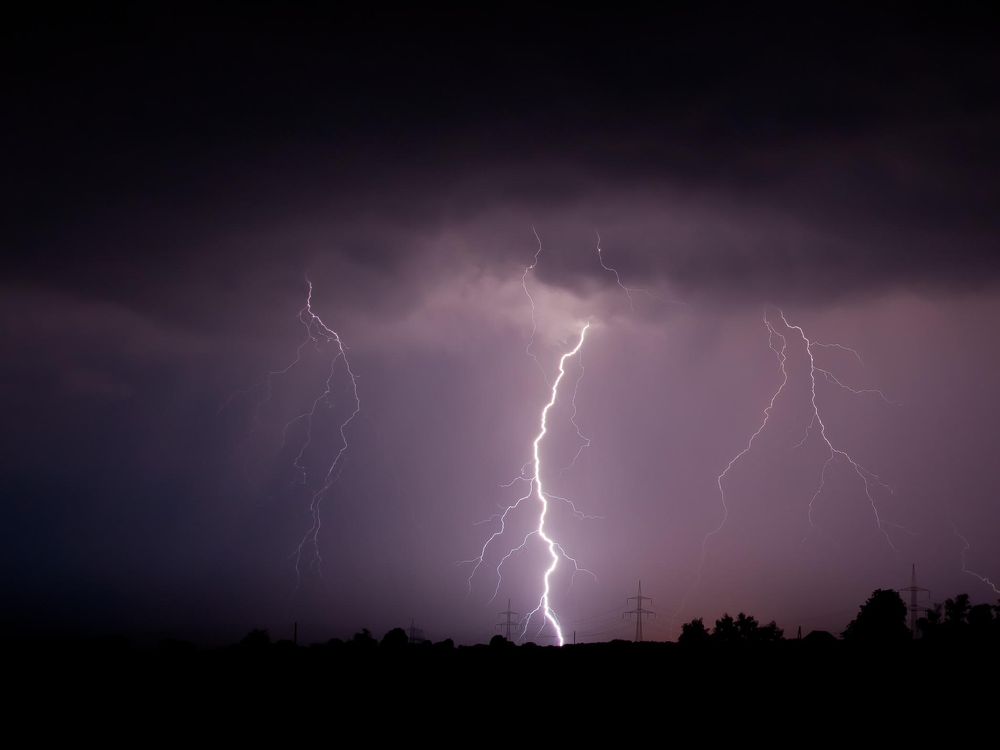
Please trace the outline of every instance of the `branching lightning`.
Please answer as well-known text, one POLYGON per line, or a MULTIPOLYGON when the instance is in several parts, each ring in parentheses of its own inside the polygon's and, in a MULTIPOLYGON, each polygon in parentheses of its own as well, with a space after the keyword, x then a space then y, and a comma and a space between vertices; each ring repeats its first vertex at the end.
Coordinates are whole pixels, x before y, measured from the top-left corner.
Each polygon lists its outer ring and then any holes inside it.
POLYGON ((786 359, 787 341, 785 336, 775 331, 765 313, 763 321, 768 333, 768 345, 776 354, 782 378, 780 383, 772 395, 768 406, 764 409, 763 418, 757 429, 749 438, 744 448, 731 459, 721 473, 717 476, 717 480, 723 511, 723 516, 718 526, 706 534, 702 542, 701 559, 699 570, 699 583, 707 552, 707 545, 710 538, 721 531, 728 519, 729 512, 723 481, 737 462, 751 450, 755 441, 767 426, 771 414, 777 400, 788 382, 788 374, 786 368, 786 359), (780 339, 781 343, 780 349, 776 348, 775 339, 780 339))
MULTIPOLYGON (((632 287, 625 285, 618 270, 606 264, 601 246, 601 237, 599 232, 596 232, 597 238, 597 254, 599 262, 604 270, 614 274, 617 284, 625 293, 628 299, 631 310, 635 312, 633 293, 637 293, 644 294, 652 298, 660 301, 664 301, 654 293, 645 288, 639 287, 632 287)), ((685 304, 679 302, 674 304, 685 304)))
MULTIPOLYGON (((531 264, 525 267, 522 275, 521 282, 522 289, 529 302, 532 328, 528 341, 525 348, 525 353, 534 360, 546 383, 548 383, 548 377, 545 370, 534 351, 532 350, 537 332, 537 327, 536 310, 534 300, 527 287, 527 277, 536 267, 543 248, 541 239, 533 225, 532 231, 538 243, 538 245, 531 264)), ((524 470, 522 467, 522 475, 524 470)))
MULTIPOLYGON (((810 500, 808 512, 808 519, 811 527, 816 527, 813 517, 814 508, 816 501, 824 490, 827 470, 838 456, 846 461, 862 483, 866 497, 869 502, 878 530, 882 533, 893 552, 897 551, 883 521, 878 507, 872 493, 871 482, 875 483, 891 492, 891 488, 881 481, 879 477, 862 466, 847 452, 834 446, 827 434, 817 401, 816 390, 816 375, 817 371, 826 372, 817 367, 813 351, 814 343, 806 336, 802 327, 790 324, 783 312, 779 311, 783 323, 788 329, 797 331, 805 344, 810 366, 810 401, 812 408, 812 418, 807 428, 802 444, 808 439, 814 427, 818 426, 818 433, 828 451, 828 457, 822 468, 819 485, 810 500)), ((886 402, 890 401, 879 390, 879 393, 886 402)), ((844 386, 834 378, 837 385, 844 386)), ((853 392, 860 393, 852 389, 847 389, 853 392)))
POLYGON ((1000 588, 998 588, 998 584, 988 577, 972 570, 967 567, 967 556, 970 549, 971 545, 968 539, 958 531, 957 527, 952 522, 952 528, 955 535, 962 541, 964 546, 961 554, 962 572, 974 577, 991 588, 994 593, 1000 595, 1000 588))
POLYGON ((597 253, 599 262, 604 270, 614 274, 617 284, 625 293, 629 301, 630 306, 634 313, 634 302, 632 296, 632 291, 646 291, 641 289, 635 289, 628 287, 624 284, 618 271, 614 268, 607 265, 604 260, 603 255, 603 251, 601 247, 601 240, 600 233, 597 231, 597 253))
POLYGON ((687 307, 690 306, 686 303, 678 300, 666 299, 644 287, 634 287, 628 286, 624 283, 618 270, 614 267, 608 266, 605 262, 601 245, 601 237, 599 232, 595 232, 597 239, 597 245, 596 249, 599 262, 603 269, 608 272, 614 274, 617 284, 624 292, 629 301, 630 309, 635 312, 633 293, 643 294, 659 302, 687 307))
POLYGON ((360 401, 357 386, 357 378, 351 366, 346 348, 339 334, 325 323, 312 307, 313 284, 307 277, 306 282, 308 288, 306 301, 297 316, 305 331, 305 337, 297 347, 294 358, 283 368, 267 372, 259 383, 232 395, 223 405, 222 410, 237 397, 263 391, 263 396, 253 403, 253 428, 259 425, 259 409, 272 398, 274 378, 290 373, 301 361, 306 346, 312 345, 320 353, 332 346, 332 356, 322 390, 312 401, 309 408, 286 423, 282 431, 282 447, 287 445, 290 430, 298 424, 304 424, 304 436, 292 463, 298 485, 309 489, 310 481, 305 453, 312 446, 314 422, 321 408, 334 409, 333 391, 338 365, 341 361, 349 379, 353 404, 351 412, 339 423, 340 444, 324 467, 321 480, 311 492, 309 504, 310 525, 293 552, 297 588, 301 581, 303 559, 307 551, 311 551, 311 566, 321 575, 322 560, 319 544, 319 536, 322 525, 321 508, 322 499, 336 481, 342 468, 342 460, 348 448, 347 429, 360 411, 360 401))
MULTIPOLYGON (((839 458, 846 462, 860 481, 873 514, 876 526, 892 550, 897 551, 886 528, 896 525, 883 520, 873 494, 873 484, 892 492, 890 488, 875 474, 860 464, 851 454, 835 445, 830 438, 817 399, 817 374, 821 375, 825 381, 855 395, 875 395, 888 404, 895 404, 879 389, 856 389, 844 383, 829 370, 817 365, 814 354, 814 348, 834 348, 850 353, 863 363, 858 351, 842 344, 829 344, 809 339, 801 326, 791 324, 784 313, 779 310, 781 321, 787 331, 795 331, 804 343, 809 363, 809 386, 811 417, 804 436, 797 446, 805 445, 814 432, 819 435, 828 454, 820 473, 819 484, 809 500, 807 517, 810 527, 815 528, 814 513, 816 503, 825 488, 828 468, 839 458)), ((785 334, 777 331, 765 313, 764 324, 768 332, 768 344, 777 357, 781 380, 764 411, 762 421, 741 450, 731 458, 717 477, 717 481, 723 513, 720 523, 705 535, 703 540, 699 578, 705 562, 708 541, 725 526, 729 512, 725 490, 725 481, 733 468, 753 447, 756 440, 766 428, 773 410, 788 382, 787 360, 788 356, 788 341, 785 334)))
POLYGON ((302 461, 303 454, 311 442, 312 424, 317 408, 322 404, 331 406, 330 397, 337 362, 343 360, 350 382, 353 399, 352 411, 340 424, 338 430, 341 441, 340 446, 328 464, 321 484, 313 493, 310 500, 310 510, 312 524, 301 540, 295 551, 295 569, 298 583, 301 579, 301 568, 303 549, 308 545, 313 549, 313 562, 317 571, 321 574, 322 560, 319 545, 319 535, 322 524, 320 509, 322 499, 339 476, 340 462, 348 448, 347 428, 360 412, 360 400, 357 388, 357 379, 352 369, 340 335, 326 325, 324 321, 312 311, 311 303, 312 293, 312 283, 307 281, 309 288, 306 307, 310 326, 316 330, 317 341, 322 337, 326 344, 335 343, 338 352, 332 360, 324 391, 314 401, 310 410, 305 416, 307 423, 307 436, 295 460, 295 466, 302 471, 303 486, 306 484, 306 473, 302 461))
MULTIPOLYGON (((569 471, 576 463, 583 451, 590 447, 592 443, 591 438, 584 434, 577 420, 578 411, 577 404, 577 396, 579 392, 579 388, 585 373, 585 369, 583 361, 583 353, 581 349, 579 356, 579 376, 577 377, 572 395, 571 404, 572 412, 569 420, 575 431, 577 436, 580 441, 579 447, 569 463, 562 469, 561 473, 569 471)), ((565 500, 572 506, 572 502, 565 498, 557 498, 565 500)), ((573 506, 574 513, 577 513, 575 506, 573 506)))

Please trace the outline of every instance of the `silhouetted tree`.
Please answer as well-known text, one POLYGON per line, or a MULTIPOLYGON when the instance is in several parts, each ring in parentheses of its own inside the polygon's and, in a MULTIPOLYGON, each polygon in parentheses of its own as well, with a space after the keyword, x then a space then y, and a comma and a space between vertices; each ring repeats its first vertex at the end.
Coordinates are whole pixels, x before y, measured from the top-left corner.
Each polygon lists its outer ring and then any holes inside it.
POLYGON ((383 638, 380 645, 384 649, 394 651, 404 650, 407 646, 409 642, 409 638, 406 632, 403 628, 394 628, 387 632, 383 638))
POLYGON ((503 649, 514 645, 513 643, 507 640, 504 636, 498 634, 493 636, 489 642, 489 646, 493 649, 503 649))
POLYGON ((905 642, 910 636, 906 623, 907 608, 899 593, 894 590, 877 589, 860 608, 858 616, 851 621, 842 635, 845 640, 857 643, 888 644, 905 642))
POLYGON ((378 644, 367 627, 353 636, 350 644, 353 649, 362 650, 374 649, 378 644))
POLYGON ((944 623, 951 628, 958 628, 966 624, 971 607, 968 594, 961 594, 952 599, 946 599, 944 607, 944 623))
POLYGON ((812 648, 827 648, 834 644, 838 643, 837 637, 828 631, 822 630, 813 630, 802 639, 803 643, 807 644, 812 648))
POLYGON ((756 635, 758 642, 766 643, 777 642, 783 640, 783 630, 777 626, 775 621, 772 621, 766 625, 759 627, 756 635))
POLYGON ((987 604, 981 604, 970 607, 967 618, 968 628, 971 636, 978 639, 985 639, 991 635, 994 628, 993 606, 987 604))
POLYGON ((160 652, 174 656, 190 654, 197 652, 197 646, 193 643, 188 641, 171 638, 166 638, 161 641, 159 645, 160 652))
POLYGON ((735 619, 726 614, 716 622, 711 638, 714 642, 723 643, 756 643, 773 642, 783 639, 783 630, 773 621, 764 626, 760 626, 759 622, 753 616, 740 612, 735 619))
POLYGON ((941 624, 942 620, 942 605, 938 603, 926 611, 923 617, 918 618, 916 625, 920 638, 924 640, 934 640, 940 637, 941 624))
POLYGON ((734 625, 737 635, 738 640, 742 642, 751 642, 756 641, 759 627, 758 621, 753 617, 740 612, 735 620, 734 625))
POLYGON ((265 629, 253 629, 240 642, 240 646, 244 648, 259 650, 269 647, 271 643, 269 632, 265 629))
POLYGON ((726 612, 721 619, 717 620, 711 636, 712 640, 719 643, 736 643, 739 639, 739 634, 734 619, 726 612))
POLYGON ((679 643, 686 646, 697 645, 705 643, 709 641, 710 637, 708 630, 705 625, 702 618, 696 618, 689 622, 682 624, 681 633, 678 639, 679 643))

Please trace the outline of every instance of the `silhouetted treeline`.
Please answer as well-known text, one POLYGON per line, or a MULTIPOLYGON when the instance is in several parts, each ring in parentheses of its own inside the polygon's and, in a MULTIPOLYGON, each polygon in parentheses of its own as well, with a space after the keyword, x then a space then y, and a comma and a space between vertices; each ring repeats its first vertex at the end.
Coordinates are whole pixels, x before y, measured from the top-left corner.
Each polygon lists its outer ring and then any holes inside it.
POLYGON ((556 647, 512 643, 497 635, 487 644, 456 646, 451 640, 410 642, 405 630, 396 627, 379 638, 365 629, 348 638, 307 645, 272 638, 266 630, 251 630, 234 645, 205 649, 184 641, 166 639, 157 648, 134 648, 122 637, 72 640, 0 638, 0 661, 18 696, 39 701, 38 706, 72 705, 99 717, 111 706, 115 716, 161 716, 231 715, 250 723, 266 715, 331 717, 346 725, 364 715, 386 718, 412 707, 419 722, 440 714, 493 717, 499 706, 508 704, 550 708, 554 717, 582 716, 588 721, 637 700, 649 710, 663 712, 683 723, 699 716, 705 727, 737 710, 750 722, 791 710, 829 710, 836 719, 864 714, 873 722, 883 713, 925 705, 930 712, 949 702, 968 710, 993 698, 989 688, 981 691, 982 677, 1000 672, 1000 609, 971 603, 965 594, 949 600, 920 620, 920 638, 913 640, 907 627, 908 609, 897 592, 880 590, 873 593, 839 636, 821 630, 790 638, 773 622, 762 624, 749 614, 723 615, 710 628, 700 617, 683 625, 679 641, 634 643, 623 640, 556 647))
MULTIPOLYGON (((745 651, 798 641, 805 645, 835 645, 842 648, 865 647, 969 645, 1000 648, 1000 604, 972 604, 967 593, 925 609, 918 621, 915 640, 908 625, 909 609, 897 591, 880 589, 873 592, 838 637, 826 631, 813 631, 789 640, 774 621, 762 625, 754 616, 740 611, 735 617, 726 613, 710 627, 699 617, 683 624, 677 642, 633 644, 625 640, 567 646, 560 650, 596 652, 602 648, 675 649, 682 651, 715 647, 738 647, 745 651)), ((225 648, 203 649, 194 643, 175 639, 164 639, 156 649, 134 649, 126 636, 72 639, 4 639, 8 655, 33 654, 36 658, 48 653, 64 656, 72 654, 91 655, 112 659, 139 652, 150 658, 176 659, 215 658, 227 659, 258 658, 267 655, 300 658, 310 655, 327 654, 361 658, 370 657, 389 658, 406 654, 546 652, 553 647, 510 642, 497 634, 486 644, 457 647, 451 639, 434 642, 422 639, 413 643, 403 628, 390 629, 380 640, 366 628, 347 639, 335 638, 301 647, 290 640, 273 640, 268 630, 252 629, 237 643, 225 648)))

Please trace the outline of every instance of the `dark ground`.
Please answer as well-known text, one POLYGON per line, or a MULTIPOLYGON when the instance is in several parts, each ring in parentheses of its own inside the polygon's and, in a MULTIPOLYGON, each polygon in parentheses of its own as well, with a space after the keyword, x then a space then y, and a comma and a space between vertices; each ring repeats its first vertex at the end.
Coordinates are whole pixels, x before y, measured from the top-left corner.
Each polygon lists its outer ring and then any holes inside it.
POLYGON ((713 742, 722 736, 767 737, 785 732, 811 743, 839 735, 897 742, 910 731, 924 739, 958 721, 971 728, 995 723, 996 679, 1000 650, 994 644, 909 644, 893 647, 862 647, 835 640, 816 642, 794 640, 746 646, 616 642, 562 647, 413 645, 346 642, 298 648, 289 642, 203 651, 185 643, 169 642, 156 649, 132 649, 125 640, 113 638, 71 642, 8 642, 1 653, 17 719, 39 712, 42 723, 55 706, 60 719, 48 728, 108 736, 154 730, 155 735, 239 736, 276 726, 284 742, 305 740, 344 741, 344 729, 370 731, 380 744, 402 729, 409 738, 470 738, 501 733, 514 743, 526 739, 525 731, 553 740, 604 728, 622 733, 621 740, 659 742, 690 737, 713 742))

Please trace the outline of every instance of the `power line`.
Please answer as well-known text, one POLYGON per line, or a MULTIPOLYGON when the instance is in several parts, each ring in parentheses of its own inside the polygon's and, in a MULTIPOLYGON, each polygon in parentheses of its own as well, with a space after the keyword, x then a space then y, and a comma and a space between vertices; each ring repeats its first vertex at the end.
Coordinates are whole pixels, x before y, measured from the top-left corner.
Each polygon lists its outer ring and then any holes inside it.
POLYGON ((626 602, 636 600, 637 604, 635 609, 627 611, 623 613, 623 618, 627 618, 630 615, 634 615, 636 618, 635 642, 642 642, 643 638, 643 616, 655 615, 654 612, 643 607, 643 601, 646 600, 652 602, 652 598, 641 595, 641 579, 638 583, 637 596, 628 598, 626 602))
POLYGON ((915 562, 911 569, 911 586, 899 589, 900 593, 910 593, 910 605, 908 609, 910 617, 910 629, 913 638, 917 638, 917 621, 919 613, 929 611, 928 607, 919 605, 918 598, 920 592, 930 593, 928 589, 917 586, 915 567, 915 562))
POLYGON ((497 624, 497 628, 502 631, 506 640, 511 641, 512 639, 511 635, 512 619, 519 615, 519 613, 511 611, 510 599, 508 599, 508 606, 506 610, 497 614, 506 617, 505 621, 497 624))
POLYGON ((413 619, 411 617, 411 624, 408 630, 408 637, 409 643, 421 643, 427 640, 422 629, 415 626, 413 619))

